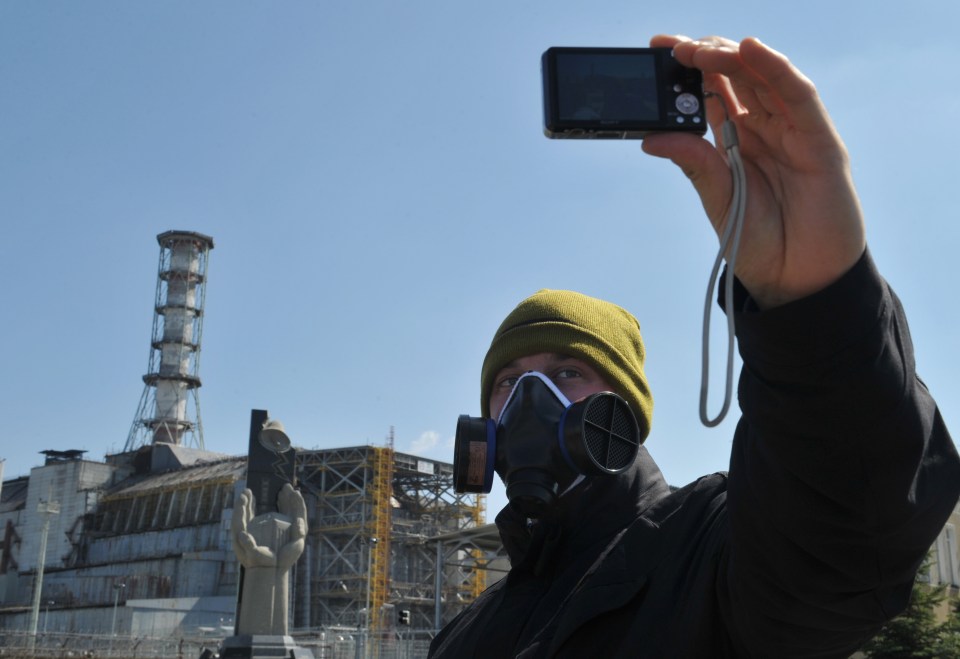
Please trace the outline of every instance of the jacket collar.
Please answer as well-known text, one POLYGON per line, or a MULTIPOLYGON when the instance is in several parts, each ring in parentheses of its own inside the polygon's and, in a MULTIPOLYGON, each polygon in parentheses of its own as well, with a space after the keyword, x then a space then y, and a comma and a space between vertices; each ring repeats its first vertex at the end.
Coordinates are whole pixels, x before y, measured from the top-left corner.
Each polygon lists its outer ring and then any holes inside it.
POLYGON ((568 562, 570 558, 595 546, 605 546, 612 537, 671 491, 659 469, 645 448, 641 446, 634 464, 627 470, 615 476, 590 476, 560 499, 550 514, 532 523, 514 510, 509 504, 497 515, 496 523, 513 569, 540 575, 568 562))

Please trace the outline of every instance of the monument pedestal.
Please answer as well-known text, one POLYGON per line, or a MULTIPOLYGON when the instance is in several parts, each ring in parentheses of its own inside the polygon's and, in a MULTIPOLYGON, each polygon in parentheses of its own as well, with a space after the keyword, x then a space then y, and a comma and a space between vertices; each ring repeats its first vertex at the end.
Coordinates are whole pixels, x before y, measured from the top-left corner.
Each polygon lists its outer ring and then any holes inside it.
POLYGON ((308 649, 297 646, 292 637, 287 635, 239 635, 226 638, 221 646, 220 659, 314 659, 312 652, 308 649))

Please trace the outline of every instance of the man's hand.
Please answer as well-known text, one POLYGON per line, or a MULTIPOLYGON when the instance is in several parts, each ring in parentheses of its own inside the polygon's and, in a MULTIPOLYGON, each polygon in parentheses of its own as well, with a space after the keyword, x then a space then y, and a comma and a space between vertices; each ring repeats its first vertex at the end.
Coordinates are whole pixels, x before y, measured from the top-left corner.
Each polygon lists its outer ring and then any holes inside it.
MULTIPOLYGON (((783 56, 752 37, 739 43, 714 36, 695 41, 682 37, 660 35, 651 39, 651 47, 672 47, 679 62, 703 71, 705 90, 720 97, 706 99, 709 124, 719 143, 726 110, 735 123, 747 177, 747 212, 735 273, 762 308, 773 307, 812 294, 837 280, 858 261, 866 245, 862 214, 852 180, 847 152, 812 83, 783 56)), ((726 220, 732 189, 731 176, 721 144, 714 145, 695 135, 666 133, 648 136, 643 141, 644 152, 674 161, 691 180, 717 233, 721 233, 726 220)))

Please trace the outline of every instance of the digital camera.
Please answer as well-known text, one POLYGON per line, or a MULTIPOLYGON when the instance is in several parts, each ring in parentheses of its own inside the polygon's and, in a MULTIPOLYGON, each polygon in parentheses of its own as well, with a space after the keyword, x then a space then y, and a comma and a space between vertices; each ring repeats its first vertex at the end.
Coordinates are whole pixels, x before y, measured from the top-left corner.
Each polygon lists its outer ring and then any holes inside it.
POLYGON ((688 132, 704 134, 707 127, 701 71, 681 65, 674 57, 670 48, 607 48, 551 47, 542 55, 544 115, 544 134, 551 138, 602 139, 640 139, 652 132, 688 132))

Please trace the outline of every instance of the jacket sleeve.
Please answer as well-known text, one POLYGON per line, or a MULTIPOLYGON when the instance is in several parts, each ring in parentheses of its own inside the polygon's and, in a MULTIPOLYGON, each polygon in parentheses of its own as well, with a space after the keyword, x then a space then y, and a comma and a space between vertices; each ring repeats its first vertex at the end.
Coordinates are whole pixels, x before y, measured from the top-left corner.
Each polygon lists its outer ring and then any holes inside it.
POLYGON ((856 266, 838 282, 810 297, 768 311, 757 310, 742 286, 734 296, 738 340, 744 364, 738 387, 742 415, 734 440, 729 476, 728 507, 731 534, 720 576, 720 597, 727 630, 745 657, 846 657, 907 605, 915 573, 960 495, 960 459, 932 397, 915 373, 913 350, 903 309, 866 252, 856 266))

